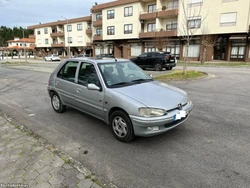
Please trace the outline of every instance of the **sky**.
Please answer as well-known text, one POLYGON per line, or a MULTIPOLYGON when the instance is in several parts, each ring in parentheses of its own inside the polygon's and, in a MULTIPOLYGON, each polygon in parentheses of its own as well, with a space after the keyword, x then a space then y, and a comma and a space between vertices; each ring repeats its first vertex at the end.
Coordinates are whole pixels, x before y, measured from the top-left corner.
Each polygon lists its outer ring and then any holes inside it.
POLYGON ((16 26, 17 27, 22 26, 20 27, 26 28, 29 26, 39 24, 39 22, 44 23, 52 22, 60 20, 63 20, 62 16, 68 19, 81 17, 88 16, 91 14, 90 10, 95 3, 101 4, 115 0, 57 0, 0 0, 0 26, 6 26, 11 28, 16 26))

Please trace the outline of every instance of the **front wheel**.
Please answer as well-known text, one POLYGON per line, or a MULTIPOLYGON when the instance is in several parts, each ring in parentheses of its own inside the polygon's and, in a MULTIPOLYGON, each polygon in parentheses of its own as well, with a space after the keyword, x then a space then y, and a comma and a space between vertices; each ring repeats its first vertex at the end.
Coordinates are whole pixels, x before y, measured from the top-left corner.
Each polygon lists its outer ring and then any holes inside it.
POLYGON ((154 70, 157 71, 161 71, 162 69, 162 64, 158 62, 156 62, 154 66, 154 70))
POLYGON ((122 111, 116 111, 112 113, 110 117, 110 124, 112 132, 116 138, 117 139, 120 141, 125 142, 129 142, 133 140, 135 136, 134 134, 133 127, 133 126, 127 114, 122 111))
POLYGON ((172 69, 172 67, 168 67, 165 69, 170 70, 172 69))
POLYGON ((66 110, 66 106, 62 104, 61 100, 57 93, 53 93, 51 96, 51 103, 53 108, 57 113, 61 113, 65 111, 66 110))

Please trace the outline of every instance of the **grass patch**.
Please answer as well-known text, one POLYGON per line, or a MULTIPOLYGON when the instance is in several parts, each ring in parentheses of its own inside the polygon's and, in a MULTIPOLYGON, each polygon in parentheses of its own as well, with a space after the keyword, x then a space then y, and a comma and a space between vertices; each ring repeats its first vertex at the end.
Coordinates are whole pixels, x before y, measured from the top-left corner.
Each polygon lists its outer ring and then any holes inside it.
MULTIPOLYGON (((209 67, 211 66, 215 67, 213 66, 220 66, 224 67, 222 66, 229 67, 241 67, 243 66, 250 67, 250 62, 206 62, 203 64, 202 64, 199 62, 188 62, 188 66, 206 67, 209 66, 209 67)), ((177 65, 182 66, 183 66, 184 62, 182 61, 178 61, 177 65)))
POLYGON ((16 62, 16 61, 11 62, 7 61, 5 62, 1 62, 1 65, 12 66, 22 65, 26 65, 29 64, 27 65, 33 64, 37 64, 35 63, 22 61, 18 62, 20 61, 16 62))
POLYGON ((163 81, 176 80, 190 80, 200 78, 208 75, 206 73, 192 70, 187 70, 186 75, 183 74, 183 71, 177 70, 174 71, 170 74, 163 75, 155 77, 155 80, 163 81))

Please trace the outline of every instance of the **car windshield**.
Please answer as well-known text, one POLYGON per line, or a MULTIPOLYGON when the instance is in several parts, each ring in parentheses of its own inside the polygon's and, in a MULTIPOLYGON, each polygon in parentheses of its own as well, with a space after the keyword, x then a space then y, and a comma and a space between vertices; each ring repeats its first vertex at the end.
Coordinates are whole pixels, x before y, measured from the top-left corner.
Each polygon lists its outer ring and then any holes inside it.
POLYGON ((104 63, 99 63, 98 65, 104 79, 106 86, 110 88, 121 87, 123 87, 131 85, 143 83, 147 82, 152 81, 152 78, 148 75, 143 72, 138 66, 133 63, 129 61, 124 62, 104 63))

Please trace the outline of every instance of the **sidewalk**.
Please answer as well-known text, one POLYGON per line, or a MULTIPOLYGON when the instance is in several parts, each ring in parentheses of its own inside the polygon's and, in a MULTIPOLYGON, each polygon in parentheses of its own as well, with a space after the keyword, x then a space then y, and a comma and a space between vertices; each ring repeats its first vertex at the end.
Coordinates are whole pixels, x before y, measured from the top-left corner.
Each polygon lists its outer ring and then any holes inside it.
POLYGON ((55 152, 47 147, 31 133, 21 126, 17 126, 13 125, 12 120, 4 116, 0 116, 0 187, 14 187, 47 188, 62 188, 66 187, 93 188, 102 188, 97 183, 90 179, 92 174, 86 169, 82 168, 84 170, 78 170, 72 166, 68 158, 61 157, 55 152))

